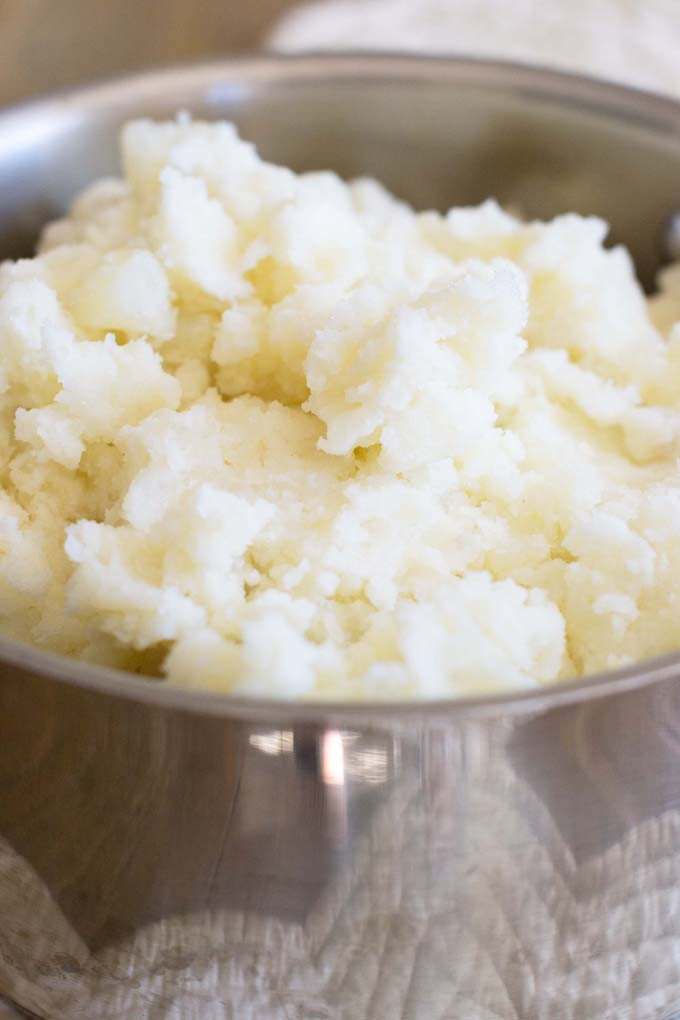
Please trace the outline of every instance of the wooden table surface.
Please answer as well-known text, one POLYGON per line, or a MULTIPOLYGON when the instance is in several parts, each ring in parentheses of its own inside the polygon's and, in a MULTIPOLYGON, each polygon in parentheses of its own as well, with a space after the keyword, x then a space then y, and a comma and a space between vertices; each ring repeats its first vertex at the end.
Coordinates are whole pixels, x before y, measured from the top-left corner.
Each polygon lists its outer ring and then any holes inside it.
POLYGON ((257 49, 276 17, 293 4, 293 0, 0 0, 0 103, 97 77, 148 66, 257 49))

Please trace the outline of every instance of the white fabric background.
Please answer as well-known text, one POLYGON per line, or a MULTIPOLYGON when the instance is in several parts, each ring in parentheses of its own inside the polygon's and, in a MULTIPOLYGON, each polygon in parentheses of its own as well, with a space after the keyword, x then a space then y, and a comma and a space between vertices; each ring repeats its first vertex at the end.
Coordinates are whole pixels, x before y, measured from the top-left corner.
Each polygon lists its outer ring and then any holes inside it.
POLYGON ((320 0, 291 10, 274 29, 267 40, 270 47, 290 51, 317 49, 383 49, 419 52, 469 54, 538 63, 566 70, 582 72, 680 96, 680 0, 320 0))

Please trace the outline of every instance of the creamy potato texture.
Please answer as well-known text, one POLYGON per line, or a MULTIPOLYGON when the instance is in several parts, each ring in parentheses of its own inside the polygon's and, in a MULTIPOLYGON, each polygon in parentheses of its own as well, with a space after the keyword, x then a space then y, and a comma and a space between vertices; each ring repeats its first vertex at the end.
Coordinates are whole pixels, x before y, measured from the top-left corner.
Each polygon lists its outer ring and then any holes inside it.
POLYGON ((67 218, 46 228, 37 258, 3 265, 0 271, 0 368, 2 391, 2 491, 0 495, 0 609, 4 634, 81 658, 166 677, 167 681, 247 694, 313 698, 428 698, 531 687, 628 663, 680 645, 680 270, 667 270, 655 299, 645 300, 625 250, 603 248, 607 227, 597 219, 566 215, 548 223, 523 223, 489 201, 479 207, 418 214, 368 179, 346 184, 330 173, 298 175, 262 161, 231 125, 134 121, 122 132, 124 179, 99 181, 78 198, 67 218))

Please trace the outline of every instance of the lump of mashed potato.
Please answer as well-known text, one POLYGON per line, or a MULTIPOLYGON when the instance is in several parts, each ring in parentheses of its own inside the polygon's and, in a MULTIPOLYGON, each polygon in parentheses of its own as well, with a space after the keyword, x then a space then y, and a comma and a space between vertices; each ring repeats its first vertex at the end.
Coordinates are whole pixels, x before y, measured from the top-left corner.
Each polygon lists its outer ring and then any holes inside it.
POLYGON ((533 687, 613 667, 671 649, 680 642, 680 274, 673 268, 662 277, 659 296, 646 301, 624 249, 604 249, 605 223, 569 214, 548 223, 522 223, 490 201, 477 208, 418 214, 369 179, 346 184, 329 172, 302 175, 265 163, 228 123, 171 123, 133 122, 122 133, 124 180, 99 181, 78 198, 67 218, 46 228, 37 257, 0 268, 0 381, 2 392, 2 490, 0 494, 0 616, 4 634, 80 658, 238 694, 340 699, 433 698, 533 687))

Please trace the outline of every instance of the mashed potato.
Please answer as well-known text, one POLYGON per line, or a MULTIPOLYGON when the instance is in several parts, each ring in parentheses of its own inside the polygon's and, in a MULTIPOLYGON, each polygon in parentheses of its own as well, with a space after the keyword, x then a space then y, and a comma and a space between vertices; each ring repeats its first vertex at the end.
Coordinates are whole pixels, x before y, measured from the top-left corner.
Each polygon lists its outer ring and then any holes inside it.
POLYGON ((79 197, 67 218, 46 228, 38 257, 1 266, 2 491, 0 495, 0 610, 4 634, 83 659, 164 676, 167 681, 253 695, 314 698, 429 698, 532 687, 624 664, 680 645, 680 271, 667 271, 658 296, 646 302, 624 249, 605 250, 606 226, 597 219, 566 215, 548 223, 522 223, 490 201, 477 208, 418 214, 369 179, 346 184, 329 172, 301 175, 263 162, 229 124, 133 122, 122 133, 124 180, 100 180, 79 197))

